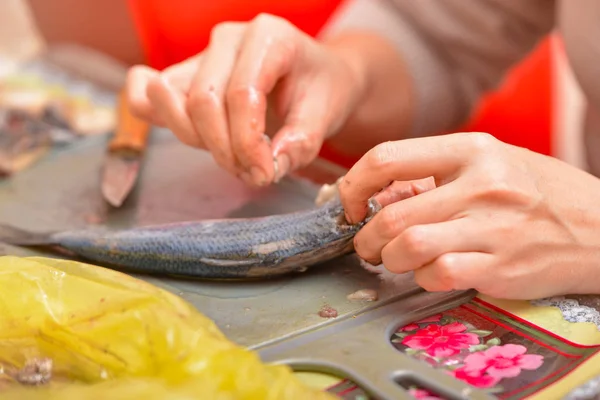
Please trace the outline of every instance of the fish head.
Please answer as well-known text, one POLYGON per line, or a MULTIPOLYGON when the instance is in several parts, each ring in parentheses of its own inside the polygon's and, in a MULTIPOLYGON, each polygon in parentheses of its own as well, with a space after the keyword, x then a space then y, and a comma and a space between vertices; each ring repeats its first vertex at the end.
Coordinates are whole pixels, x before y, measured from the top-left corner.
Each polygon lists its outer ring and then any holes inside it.
POLYGON ((348 222, 346 218, 344 209, 339 200, 331 202, 334 204, 331 211, 331 215, 335 218, 336 223, 338 227, 345 231, 351 231, 355 233, 359 230, 371 220, 382 208, 381 204, 374 198, 368 200, 367 214, 364 220, 357 223, 352 224, 348 222))

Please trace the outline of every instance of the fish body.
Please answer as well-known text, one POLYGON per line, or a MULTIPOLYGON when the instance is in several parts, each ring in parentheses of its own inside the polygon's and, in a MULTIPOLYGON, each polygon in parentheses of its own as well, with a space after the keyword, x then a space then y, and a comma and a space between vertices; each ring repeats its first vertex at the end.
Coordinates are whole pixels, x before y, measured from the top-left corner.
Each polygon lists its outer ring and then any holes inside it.
MULTIPOLYGON (((27 246, 58 246, 90 260, 145 273, 164 274, 213 279, 242 279, 272 277, 296 271, 303 271, 312 266, 352 252, 354 236, 370 217, 358 224, 351 225, 346 222, 341 202, 336 198, 316 208, 293 213, 246 219, 223 219, 178 223, 136 228, 119 231, 78 230, 44 234, 30 233, 6 226, 0 226, 0 240, 9 244, 27 246)), ((377 207, 371 204, 372 215, 377 207)))

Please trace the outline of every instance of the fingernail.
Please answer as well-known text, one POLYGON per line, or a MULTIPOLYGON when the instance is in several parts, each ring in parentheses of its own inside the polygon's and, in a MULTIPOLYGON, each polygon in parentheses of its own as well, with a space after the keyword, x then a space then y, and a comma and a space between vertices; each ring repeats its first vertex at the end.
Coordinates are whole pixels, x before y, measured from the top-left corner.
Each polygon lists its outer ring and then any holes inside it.
POLYGON ((277 173, 275 177, 275 182, 277 182, 281 179, 288 173, 290 166, 290 161, 288 156, 284 154, 281 155, 280 155, 276 158, 277 168, 277 173))
POLYGON ((266 180, 266 175, 262 170, 261 168, 254 166, 250 169, 250 174, 254 183, 259 186, 263 186, 266 184, 267 178, 266 180))
POLYGON ((374 197, 369 200, 368 205, 368 212, 367 216, 370 217, 382 210, 382 206, 381 203, 374 197))

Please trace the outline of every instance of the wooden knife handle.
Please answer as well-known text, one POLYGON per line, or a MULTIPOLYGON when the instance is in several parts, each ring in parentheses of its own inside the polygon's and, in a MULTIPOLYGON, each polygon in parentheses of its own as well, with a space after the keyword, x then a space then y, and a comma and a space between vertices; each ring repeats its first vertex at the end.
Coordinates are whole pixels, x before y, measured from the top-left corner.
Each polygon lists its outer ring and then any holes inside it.
POLYGON ((131 114, 126 96, 124 88, 119 94, 118 102, 117 125, 115 133, 109 144, 109 151, 122 151, 143 152, 146 148, 148 136, 150 128, 150 124, 145 121, 138 118, 131 114))

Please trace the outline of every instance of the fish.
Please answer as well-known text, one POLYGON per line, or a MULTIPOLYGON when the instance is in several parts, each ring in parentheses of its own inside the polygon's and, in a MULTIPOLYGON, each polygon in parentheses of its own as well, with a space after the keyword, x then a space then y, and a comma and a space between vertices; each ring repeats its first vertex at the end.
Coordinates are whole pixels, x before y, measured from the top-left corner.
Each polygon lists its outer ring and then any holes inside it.
POLYGON ((311 267, 354 252, 353 239, 357 232, 382 208, 373 198, 369 202, 368 216, 362 221, 354 224, 348 223, 337 192, 325 200, 320 194, 314 207, 302 211, 261 217, 212 219, 164 224, 112 231, 86 228, 48 233, 39 233, 22 230, 13 226, 0 224, 0 241, 15 246, 34 246, 57 247, 71 252, 85 259, 110 265, 109 268, 119 268, 144 273, 220 280, 269 278, 306 270, 311 267))

